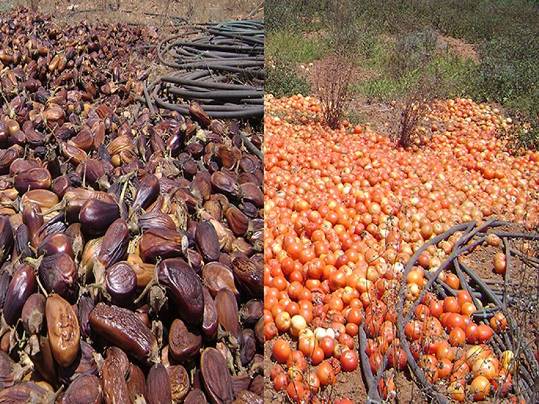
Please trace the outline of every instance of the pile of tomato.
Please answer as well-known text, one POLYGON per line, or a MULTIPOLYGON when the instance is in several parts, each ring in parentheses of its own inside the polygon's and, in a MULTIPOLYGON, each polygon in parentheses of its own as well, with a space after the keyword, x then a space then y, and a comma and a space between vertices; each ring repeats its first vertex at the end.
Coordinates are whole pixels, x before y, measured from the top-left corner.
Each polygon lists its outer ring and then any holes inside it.
MULTIPOLYGON (((491 107, 464 99, 437 102, 428 117, 430 138, 422 147, 408 150, 396 147, 387 137, 360 126, 353 127, 344 122, 338 130, 330 130, 321 122, 319 102, 315 98, 297 96, 279 99, 267 95, 265 114, 265 289, 264 332, 275 362, 270 375, 275 390, 284 391, 292 401, 318 400, 324 387, 335 383, 340 373, 359 369, 358 333, 361 326, 368 336, 366 350, 374 374, 383 366, 383 357, 387 352, 387 369, 404 370, 408 360, 400 345, 396 330, 396 306, 404 265, 425 242, 457 223, 473 220, 480 222, 492 216, 536 226, 539 218, 539 153, 530 151, 516 157, 508 152, 504 141, 496 136, 497 131, 512 124, 491 107)), ((503 331, 507 320, 500 314, 489 325, 473 322, 470 315, 477 309, 467 292, 460 290, 457 296, 441 300, 428 292, 404 329, 415 359, 433 383, 445 383, 449 396, 456 400, 487 398, 503 388, 506 393, 510 391, 511 352, 496 356, 488 345, 493 333, 503 331)), ((434 271, 451 251, 460 234, 427 249, 407 277, 406 301, 408 305, 416 300, 426 283, 425 271, 434 271)), ((391 372, 380 380, 379 391, 385 398, 396 394, 391 372)), ((447 284, 459 290, 458 276, 444 271, 441 276, 447 284)), ((503 259, 499 254, 492 264, 502 272, 503 259)))

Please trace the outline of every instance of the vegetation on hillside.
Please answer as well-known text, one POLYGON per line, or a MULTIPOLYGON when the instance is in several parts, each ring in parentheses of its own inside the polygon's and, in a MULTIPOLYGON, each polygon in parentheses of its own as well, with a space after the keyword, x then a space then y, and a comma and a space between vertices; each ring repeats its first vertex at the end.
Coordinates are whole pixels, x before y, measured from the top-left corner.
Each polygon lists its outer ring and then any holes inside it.
POLYGON ((440 98, 464 96, 475 100, 500 103, 521 125, 515 125, 520 146, 539 147, 539 46, 539 7, 536 2, 523 0, 449 0, 441 2, 436 0, 387 0, 382 8, 376 0, 345 0, 337 2, 326 0, 267 0, 265 5, 268 34, 266 51, 269 62, 267 90, 275 95, 308 94, 311 89, 298 68, 298 64, 308 64, 334 52, 346 54, 348 60, 362 73, 351 84, 352 93, 372 100, 387 101, 407 98, 426 80, 432 83, 430 96, 440 98), (448 44, 443 38, 457 40, 448 44))

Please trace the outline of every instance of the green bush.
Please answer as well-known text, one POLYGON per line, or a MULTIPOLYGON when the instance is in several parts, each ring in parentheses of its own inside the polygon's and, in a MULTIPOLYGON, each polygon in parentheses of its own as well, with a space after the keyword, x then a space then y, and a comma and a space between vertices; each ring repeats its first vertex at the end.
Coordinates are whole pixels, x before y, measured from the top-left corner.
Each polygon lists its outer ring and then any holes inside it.
POLYGON ((306 63, 311 62, 320 58, 327 52, 327 46, 322 38, 306 38, 304 34, 287 31, 268 32, 268 36, 265 50, 267 59, 272 60, 281 60, 290 63, 306 63))
POLYGON ((312 32, 320 28, 320 24, 330 8, 331 4, 331 0, 265 0, 265 15, 266 27, 268 32, 277 31, 312 32))
POLYGON ((396 42, 387 61, 386 69, 394 79, 398 79, 409 74, 414 71, 420 70, 424 68, 433 60, 436 48, 436 33, 430 29, 426 29, 401 36, 396 42))
POLYGON ((265 92, 272 94, 277 97, 282 97, 300 94, 305 95, 310 95, 310 86, 307 80, 297 73, 295 65, 278 60, 267 68, 267 75, 265 83, 265 92))
POLYGON ((531 125, 528 131, 520 131, 517 137, 522 138, 522 143, 537 148, 539 141, 539 45, 533 29, 518 27, 514 28, 504 36, 497 36, 481 44, 479 48, 480 64, 477 73, 474 77, 472 95, 475 99, 498 102, 508 109, 508 112, 520 121, 531 125))

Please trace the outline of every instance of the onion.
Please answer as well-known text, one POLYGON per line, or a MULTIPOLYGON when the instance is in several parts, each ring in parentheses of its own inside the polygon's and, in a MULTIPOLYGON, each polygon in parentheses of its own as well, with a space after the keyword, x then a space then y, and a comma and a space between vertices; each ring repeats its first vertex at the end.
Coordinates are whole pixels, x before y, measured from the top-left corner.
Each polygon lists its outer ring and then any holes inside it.
POLYGON ((296 337, 299 336, 300 332, 306 328, 307 327, 307 323, 305 319, 305 318, 300 315, 294 315, 291 319, 291 323, 290 330, 291 334, 296 337))
POLYGON ((314 331, 314 334, 316 338, 318 341, 327 336, 327 334, 326 329, 325 329, 321 327, 317 327, 314 331))

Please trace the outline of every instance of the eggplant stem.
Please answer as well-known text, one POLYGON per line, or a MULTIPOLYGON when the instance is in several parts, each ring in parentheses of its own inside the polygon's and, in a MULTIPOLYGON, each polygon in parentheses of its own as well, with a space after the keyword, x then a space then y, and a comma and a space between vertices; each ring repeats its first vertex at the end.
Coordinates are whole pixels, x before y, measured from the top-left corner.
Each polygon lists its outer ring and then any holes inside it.
POLYGON ((60 394, 61 394, 64 389, 64 384, 62 384, 54 394, 55 402, 57 397, 58 398, 60 394))
POLYGON ((138 297, 134 300, 133 304, 136 305, 147 295, 151 288, 153 286, 157 284, 157 283, 154 277, 147 285, 146 285, 144 289, 138 297))
POLYGON ((82 187, 85 188, 86 188, 86 175, 87 169, 87 165, 85 162, 84 167, 82 182, 82 187))
POLYGON ((38 285, 42 292, 45 296, 47 299, 49 295, 48 294, 46 290, 43 286, 39 278, 39 276, 36 276, 36 278, 38 285))
POLYGON ((94 298, 95 296, 96 298, 97 294, 101 293, 103 297, 105 297, 106 300, 111 301, 111 297, 104 286, 100 283, 95 282, 86 286, 90 290, 90 294, 95 294, 94 298))
POLYGON ((37 269, 40 265, 44 257, 44 255, 42 255, 36 258, 28 257, 27 256, 24 260, 24 262, 30 265, 34 268, 37 269))
POLYGON ((121 191, 119 203, 122 204, 123 200, 124 200, 126 191, 132 177, 133 177, 134 173, 132 172, 120 178, 120 182, 124 182, 123 183, 122 191, 121 191))
POLYGON ((56 205, 41 213, 43 217, 51 213, 59 211, 65 208, 67 204, 67 201, 63 200, 56 205))

